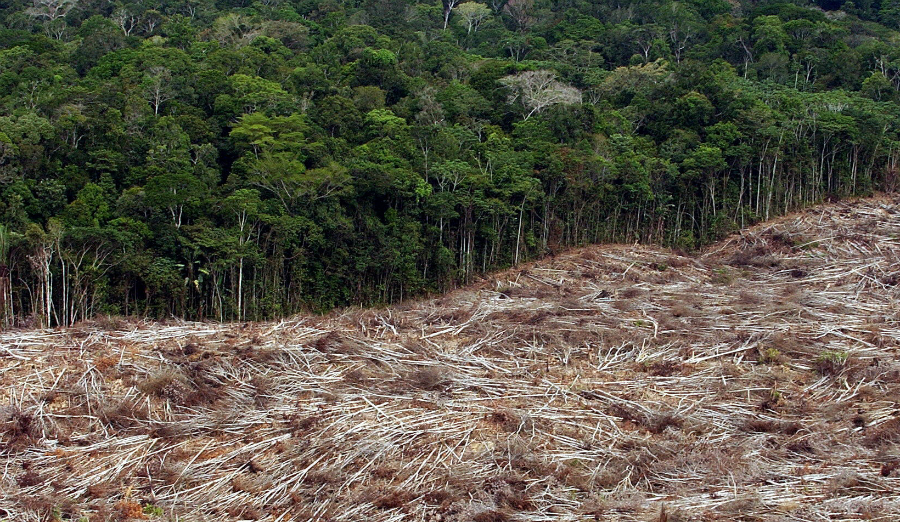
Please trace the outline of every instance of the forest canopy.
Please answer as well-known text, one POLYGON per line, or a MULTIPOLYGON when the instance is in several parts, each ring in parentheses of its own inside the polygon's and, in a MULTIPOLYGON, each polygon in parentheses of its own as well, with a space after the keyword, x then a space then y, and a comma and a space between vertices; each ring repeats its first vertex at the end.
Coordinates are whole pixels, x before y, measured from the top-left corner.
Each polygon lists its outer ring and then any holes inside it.
POLYGON ((689 250, 757 221, 819 201, 896 188, 900 143, 900 0, 748 2, 737 1, 431 0, 164 0, 160 2, 79 0, 0 0, 0 313, 4 324, 67 325, 102 313, 226 320, 261 319, 352 304, 383 303, 450 288, 486 271, 584 243, 646 240, 689 250))

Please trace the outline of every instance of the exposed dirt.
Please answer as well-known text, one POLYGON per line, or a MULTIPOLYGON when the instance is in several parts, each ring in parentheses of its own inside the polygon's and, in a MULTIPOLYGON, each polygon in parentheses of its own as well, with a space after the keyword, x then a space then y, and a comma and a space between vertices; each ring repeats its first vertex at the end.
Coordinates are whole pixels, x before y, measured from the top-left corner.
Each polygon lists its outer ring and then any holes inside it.
POLYGON ((440 298, 373 310, 356 310, 265 324, 148 323, 109 319, 62 330, 0 333, 0 520, 30 521, 61 520, 373 520, 484 521, 597 520, 622 521, 741 520, 745 521, 898 520, 900 509, 900 197, 883 197, 819 207, 741 232, 696 257, 652 247, 613 245, 586 248, 508 271, 440 298))

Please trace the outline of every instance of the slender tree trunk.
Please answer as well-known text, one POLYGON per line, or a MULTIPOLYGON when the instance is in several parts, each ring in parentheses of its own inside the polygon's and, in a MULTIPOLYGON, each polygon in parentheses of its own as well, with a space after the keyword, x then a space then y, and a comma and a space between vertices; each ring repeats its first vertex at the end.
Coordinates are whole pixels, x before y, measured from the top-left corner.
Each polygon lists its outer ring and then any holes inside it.
POLYGON ((241 256, 239 262, 238 282, 237 303, 238 317, 238 321, 243 321, 244 316, 243 309, 243 303, 242 299, 243 293, 243 265, 244 261, 243 256, 241 256))
POLYGON ((519 213, 516 243, 514 258, 514 265, 518 265, 519 261, 521 241, 523 232, 523 215, 525 203, 524 198, 519 213))

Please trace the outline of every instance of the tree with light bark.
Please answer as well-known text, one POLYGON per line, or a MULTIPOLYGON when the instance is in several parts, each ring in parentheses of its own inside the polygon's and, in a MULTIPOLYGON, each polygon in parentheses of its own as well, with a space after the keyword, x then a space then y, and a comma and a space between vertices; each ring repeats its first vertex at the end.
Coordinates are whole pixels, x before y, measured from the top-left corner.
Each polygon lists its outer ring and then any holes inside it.
POLYGON ((45 19, 51 22, 63 17, 70 11, 77 6, 77 0, 33 0, 33 7, 27 9, 26 13, 35 18, 45 19))
POLYGON ((461 3, 461 0, 442 0, 444 22, 443 25, 443 29, 447 29, 451 12, 461 3))
POLYGON ((484 4, 471 1, 457 5, 455 9, 462 19, 467 29, 467 35, 476 32, 481 23, 491 15, 491 9, 484 4))
POLYGON ((161 66, 152 66, 147 71, 141 84, 144 96, 153 108, 155 116, 159 114, 159 110, 162 104, 174 97, 175 92, 172 86, 172 76, 171 72, 168 68, 161 66))
POLYGON ((560 104, 569 105, 581 103, 582 99, 581 91, 556 79, 556 74, 548 70, 540 70, 536 71, 527 71, 502 78, 498 80, 510 90, 508 102, 512 104, 518 102, 524 107, 523 120, 527 121, 532 116, 541 112, 552 105, 560 104))

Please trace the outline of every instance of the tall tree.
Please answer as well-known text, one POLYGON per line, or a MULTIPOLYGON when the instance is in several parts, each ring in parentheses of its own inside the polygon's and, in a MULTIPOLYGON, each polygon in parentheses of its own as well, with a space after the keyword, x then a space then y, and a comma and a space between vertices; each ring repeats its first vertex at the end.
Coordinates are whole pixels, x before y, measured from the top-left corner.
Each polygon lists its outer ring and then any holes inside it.
POLYGON ((581 102, 582 98, 581 92, 575 88, 558 81, 555 73, 547 70, 540 70, 536 71, 527 71, 503 78, 499 81, 510 90, 509 103, 520 102, 524 108, 522 116, 526 121, 534 115, 541 112, 552 105, 561 104, 569 105, 581 102))

